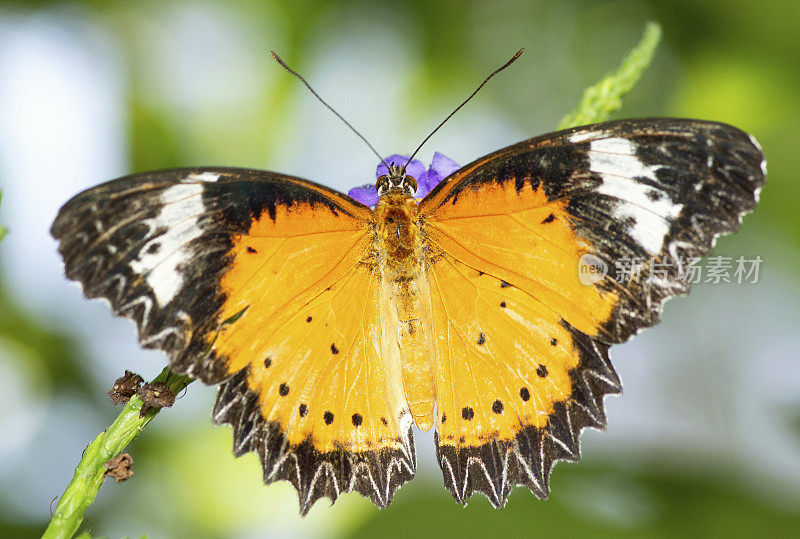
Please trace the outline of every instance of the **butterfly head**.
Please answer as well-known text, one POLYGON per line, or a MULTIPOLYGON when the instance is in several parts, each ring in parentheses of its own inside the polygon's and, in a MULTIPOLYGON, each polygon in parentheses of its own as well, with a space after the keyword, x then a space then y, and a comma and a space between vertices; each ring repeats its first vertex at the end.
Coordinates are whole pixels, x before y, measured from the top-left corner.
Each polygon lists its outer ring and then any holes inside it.
POLYGON ((417 182, 415 178, 406 174, 405 167, 391 163, 388 167, 388 174, 381 175, 376 182, 376 187, 380 196, 391 191, 399 191, 411 195, 415 193, 417 189, 417 182))

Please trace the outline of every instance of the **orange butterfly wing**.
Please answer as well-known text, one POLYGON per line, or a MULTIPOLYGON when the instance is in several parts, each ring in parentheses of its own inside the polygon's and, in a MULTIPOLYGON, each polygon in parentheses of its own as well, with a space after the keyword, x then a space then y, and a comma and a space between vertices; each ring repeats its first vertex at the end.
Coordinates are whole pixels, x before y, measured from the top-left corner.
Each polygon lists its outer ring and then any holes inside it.
POLYGON ((420 203, 420 218, 429 248, 428 265, 436 340, 437 454, 447 486, 461 504, 472 492, 484 492, 495 506, 503 506, 514 483, 527 486, 540 497, 547 497, 551 466, 559 459, 578 460, 580 429, 605 426, 602 396, 622 390, 608 356, 608 347, 657 321, 663 300, 688 289, 675 267, 652 277, 646 263, 639 282, 617 282, 612 273, 586 285, 578 278, 582 255, 591 255, 613 269, 615 261, 625 257, 662 264, 670 258, 707 254, 716 235, 737 229, 742 213, 753 209, 764 177, 762 152, 746 134, 730 126, 708 122, 673 120, 631 120, 581 127, 525 141, 482 158, 452 174, 420 203))
POLYGON ((397 486, 413 477, 415 462, 411 425, 397 368, 388 366, 379 295, 370 248, 371 210, 330 189, 298 179, 265 172, 234 169, 185 169, 130 176, 90 189, 64 205, 53 226, 69 277, 81 282, 88 297, 107 297, 118 314, 135 320, 143 345, 167 350, 172 370, 201 378, 205 383, 222 383, 215 406, 214 421, 233 425, 235 454, 256 451, 262 459, 265 481, 290 480, 298 490, 303 513, 320 497, 336 498, 340 492, 359 491, 380 506, 388 505, 397 486))

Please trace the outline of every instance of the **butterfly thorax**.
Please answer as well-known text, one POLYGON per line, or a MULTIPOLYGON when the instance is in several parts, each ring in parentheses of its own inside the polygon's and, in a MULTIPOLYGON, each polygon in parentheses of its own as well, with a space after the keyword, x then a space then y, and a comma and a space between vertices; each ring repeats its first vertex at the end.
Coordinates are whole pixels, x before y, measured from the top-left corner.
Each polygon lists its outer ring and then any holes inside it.
POLYGON ((384 317, 385 330, 389 336, 396 336, 396 350, 389 352, 396 357, 401 370, 405 395, 412 415, 417 425, 422 429, 430 428, 433 423, 434 398, 432 348, 427 336, 432 335, 430 296, 422 262, 424 245, 420 227, 417 202, 409 193, 399 189, 392 189, 382 194, 374 211, 376 232, 375 245, 377 268, 381 275, 382 290, 387 308, 384 317))
POLYGON ((416 200, 408 194, 398 190, 392 190, 382 195, 374 211, 377 228, 378 248, 379 254, 383 256, 390 273, 396 273, 395 278, 412 278, 418 271, 415 254, 418 250, 420 238, 417 217, 418 213, 416 200))

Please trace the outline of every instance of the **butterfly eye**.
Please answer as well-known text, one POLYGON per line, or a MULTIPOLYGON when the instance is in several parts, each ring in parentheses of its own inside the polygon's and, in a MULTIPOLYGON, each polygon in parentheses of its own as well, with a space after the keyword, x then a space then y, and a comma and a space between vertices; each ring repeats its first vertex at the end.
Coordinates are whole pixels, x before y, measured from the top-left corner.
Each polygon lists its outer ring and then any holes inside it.
POLYGON ((388 179, 388 175, 383 175, 379 177, 378 178, 375 185, 377 190, 380 192, 387 189, 389 185, 388 179))
POLYGON ((410 176, 406 176, 404 180, 404 187, 410 187, 413 195, 417 190, 417 183, 416 179, 410 176))

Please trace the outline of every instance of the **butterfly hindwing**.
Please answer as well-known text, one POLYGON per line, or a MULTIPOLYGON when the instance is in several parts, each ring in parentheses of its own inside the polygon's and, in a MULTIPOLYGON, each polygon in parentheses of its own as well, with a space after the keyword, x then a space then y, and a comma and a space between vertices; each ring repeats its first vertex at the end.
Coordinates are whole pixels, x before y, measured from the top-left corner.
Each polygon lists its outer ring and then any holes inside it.
MULTIPOLYGON (((388 340, 380 313, 380 289, 377 275, 370 266, 354 258, 347 266, 347 271, 329 285, 301 295, 276 311, 267 287, 258 279, 249 279, 229 297, 232 302, 241 297, 250 303, 240 320, 220 331, 214 348, 248 364, 234 379, 224 383, 215 406, 214 420, 234 425, 234 452, 258 451, 263 461, 265 482, 289 479, 299 491, 302 514, 322 495, 335 500, 341 492, 358 491, 383 508, 390 503, 395 489, 413 477, 416 462, 411 429, 412 422, 404 396, 398 370, 389 368, 383 344, 388 340)), ((320 254, 317 246, 308 245, 310 252, 320 254)), ((363 253, 366 247, 360 244, 354 252, 363 253)))
POLYGON ((765 177, 764 155, 751 136, 725 124, 687 120, 655 119, 618 121, 572 129, 524 141, 477 160, 449 176, 420 203, 420 214, 429 248, 428 271, 434 298, 442 297, 434 319, 440 344, 437 348, 437 401, 447 415, 438 414, 437 451, 448 486, 460 502, 473 491, 483 491, 496 506, 504 504, 512 483, 525 484, 541 498, 547 495, 547 477, 554 460, 578 458, 578 435, 583 426, 603 427, 602 396, 620 391, 620 383, 608 359, 608 347, 657 322, 664 299, 689 290, 681 275, 681 261, 708 253, 717 235, 737 230, 742 214, 753 209, 765 177), (603 277, 583 285, 578 272, 585 254, 600 260, 611 270, 603 277), (616 281, 615 262, 625 259, 641 262, 639 280, 616 281))
POLYGON ((594 342, 522 291, 490 275, 477 271, 448 254, 442 254, 434 269, 431 284, 437 339, 437 456, 444 473, 445 484, 462 504, 473 491, 484 492, 495 507, 503 506, 513 484, 524 484, 541 497, 547 496, 550 467, 558 459, 578 460, 578 433, 583 426, 605 427, 602 395, 620 391, 619 381, 608 360, 607 346, 594 342))
POLYGON ((287 479, 298 488, 303 513, 322 495, 335 499, 339 493, 356 490, 385 507, 397 487, 414 475, 415 459, 410 421, 395 370, 385 368, 380 343, 384 342, 373 263, 369 255, 371 219, 370 209, 330 189, 299 179, 266 172, 238 169, 183 169, 130 176, 98 186, 76 196, 62 208, 52 228, 70 278, 81 282, 88 297, 106 297, 116 314, 135 320, 142 345, 167 351, 172 370, 197 377, 208 383, 222 382, 213 418, 234 426, 234 449, 237 454, 255 450, 263 461, 265 482, 287 479))

